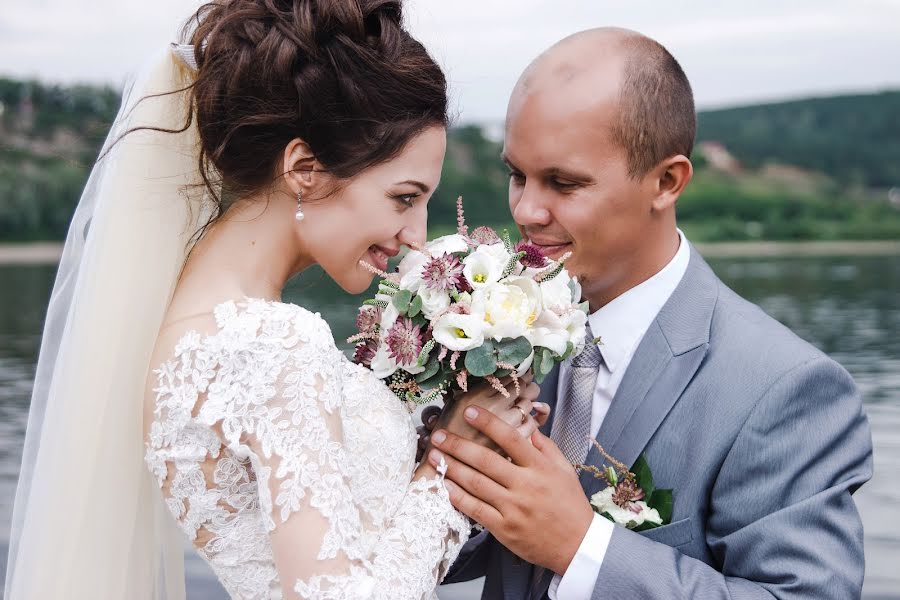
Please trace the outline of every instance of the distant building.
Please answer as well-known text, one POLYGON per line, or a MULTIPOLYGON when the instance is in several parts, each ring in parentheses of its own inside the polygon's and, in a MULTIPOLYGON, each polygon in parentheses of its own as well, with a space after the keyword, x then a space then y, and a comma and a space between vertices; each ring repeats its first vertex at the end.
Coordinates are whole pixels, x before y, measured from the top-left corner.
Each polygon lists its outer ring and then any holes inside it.
POLYGON ((732 174, 737 173, 741 171, 741 166, 739 162, 727 149, 722 143, 714 141, 702 141, 697 144, 696 149, 706 161, 711 168, 720 171, 732 174))

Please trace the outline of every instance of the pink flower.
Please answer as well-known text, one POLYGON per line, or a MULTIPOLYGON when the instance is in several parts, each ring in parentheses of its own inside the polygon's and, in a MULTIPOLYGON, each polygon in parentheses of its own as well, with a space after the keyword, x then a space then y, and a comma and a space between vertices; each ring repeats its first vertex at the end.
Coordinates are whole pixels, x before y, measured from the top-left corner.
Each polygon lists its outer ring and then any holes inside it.
POLYGON ((471 232, 469 238, 477 244, 492 244, 500 241, 500 238, 492 228, 484 226, 480 226, 471 232))
POLYGON ((376 327, 380 322, 382 314, 382 311, 378 306, 366 305, 361 308, 358 314, 356 322, 357 330, 361 333, 370 333, 374 331, 376 327))
POLYGON ((514 248, 514 252, 525 252, 525 254, 519 261, 524 267, 541 268, 547 266, 548 262, 546 257, 539 247, 522 240, 517 243, 514 248))
POLYGON ((422 332, 420 326, 414 324, 411 319, 404 317, 398 319, 388 331, 385 341, 387 345, 390 357, 396 360, 397 364, 407 366, 414 364, 424 345, 422 332))
POLYGON ((463 266, 458 257, 452 254, 445 253, 440 256, 435 256, 428 261, 422 271, 422 282, 427 288, 438 291, 449 291, 454 290, 461 285, 463 278, 463 266))

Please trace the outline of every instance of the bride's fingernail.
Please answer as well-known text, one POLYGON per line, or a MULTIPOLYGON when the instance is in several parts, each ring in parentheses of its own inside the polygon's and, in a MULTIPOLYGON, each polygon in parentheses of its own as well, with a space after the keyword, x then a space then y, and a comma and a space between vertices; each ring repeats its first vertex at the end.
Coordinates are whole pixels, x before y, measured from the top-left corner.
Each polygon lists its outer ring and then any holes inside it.
POLYGON ((442 431, 439 431, 434 433, 431 437, 432 442, 435 444, 440 444, 444 442, 446 438, 446 434, 442 431))
POLYGON ((464 415, 468 420, 473 420, 478 417, 478 412, 476 408, 470 406, 465 410, 464 415))
POLYGON ((429 460, 432 464, 436 466, 440 464, 443 457, 441 453, 438 450, 432 449, 429 454, 429 460))

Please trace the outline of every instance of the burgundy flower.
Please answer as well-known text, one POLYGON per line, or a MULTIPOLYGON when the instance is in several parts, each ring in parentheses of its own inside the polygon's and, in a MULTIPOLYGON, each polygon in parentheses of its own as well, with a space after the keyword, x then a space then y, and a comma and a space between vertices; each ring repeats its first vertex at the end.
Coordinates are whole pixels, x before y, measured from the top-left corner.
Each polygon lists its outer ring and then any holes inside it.
POLYGON ((451 291, 457 289, 464 280, 463 271, 463 265, 457 256, 447 253, 442 254, 444 255, 432 257, 423 268, 422 275, 423 284, 430 289, 435 290, 451 291))
POLYGON ((413 323, 411 319, 404 317, 398 319, 388 331, 385 341, 388 347, 389 355, 396 360, 399 365, 408 366, 414 364, 424 345, 421 327, 413 323))
POLYGON ((514 248, 514 252, 525 252, 524 256, 520 258, 519 262, 525 267, 538 268, 542 268, 548 266, 548 260, 539 247, 522 240, 517 243, 514 248))
POLYGON ((613 502, 620 507, 624 508, 628 508, 631 503, 644 499, 644 491, 638 486, 634 480, 630 479, 622 479, 617 485, 612 497, 613 502))
POLYGON ((375 340, 369 339, 357 345, 353 357, 353 362, 367 367, 371 367, 371 362, 377 350, 377 341, 375 340))

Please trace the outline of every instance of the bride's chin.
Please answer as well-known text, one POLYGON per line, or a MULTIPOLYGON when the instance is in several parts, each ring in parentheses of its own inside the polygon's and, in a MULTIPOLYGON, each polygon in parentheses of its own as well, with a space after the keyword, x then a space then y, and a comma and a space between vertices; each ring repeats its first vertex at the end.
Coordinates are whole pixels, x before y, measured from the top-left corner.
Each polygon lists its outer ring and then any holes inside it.
POLYGON ((366 291, 370 286, 374 276, 362 267, 358 267, 353 273, 347 273, 340 279, 335 279, 335 282, 346 292, 353 295, 359 295, 366 291))

